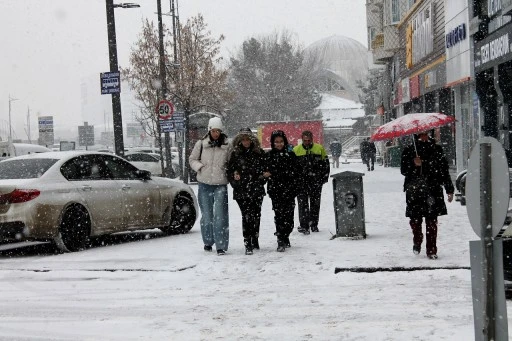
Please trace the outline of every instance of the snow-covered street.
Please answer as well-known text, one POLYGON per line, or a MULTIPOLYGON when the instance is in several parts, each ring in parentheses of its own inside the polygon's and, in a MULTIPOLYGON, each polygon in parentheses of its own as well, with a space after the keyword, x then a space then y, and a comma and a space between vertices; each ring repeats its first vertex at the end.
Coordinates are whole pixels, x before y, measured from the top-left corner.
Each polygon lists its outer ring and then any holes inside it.
MULTIPOLYGON (((324 185, 319 231, 306 237, 295 230, 290 237, 292 247, 282 254, 277 252, 271 203, 268 197, 264 199, 259 249, 251 257, 244 254, 240 210, 230 198, 230 246, 226 257, 204 252, 198 221, 189 234, 157 238, 88 249, 82 252, 61 254, 31 252, 11 255, 3 250, 0 256, 0 340, 469 340, 474 339, 468 241, 478 239, 469 224, 465 208, 455 201, 447 205, 449 214, 439 218, 438 260, 429 260, 423 251, 416 257, 412 251, 412 234, 404 214, 405 198, 399 169, 376 166, 376 171, 364 174, 364 187, 367 240, 330 239, 335 230, 332 183, 324 185), (389 272, 335 272, 336 267, 348 268, 371 267, 454 267, 460 269, 389 272)), ((347 170, 364 172, 365 166, 360 163, 342 164, 330 174, 347 170)), ((511 322, 512 311, 509 307, 508 317, 511 322)), ((5 244, 0 250, 13 247, 5 244)))

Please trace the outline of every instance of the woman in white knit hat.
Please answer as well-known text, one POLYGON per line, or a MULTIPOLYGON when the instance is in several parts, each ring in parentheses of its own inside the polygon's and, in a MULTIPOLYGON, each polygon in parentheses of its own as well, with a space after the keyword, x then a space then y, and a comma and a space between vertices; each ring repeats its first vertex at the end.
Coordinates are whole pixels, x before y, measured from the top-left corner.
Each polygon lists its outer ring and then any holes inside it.
POLYGON ((198 200, 201 213, 201 218, 200 222, 205 251, 212 251, 215 244, 218 255, 224 255, 228 248, 229 240, 229 228, 228 195, 227 187, 228 181, 226 174, 228 159, 229 147, 228 138, 223 132, 223 127, 222 120, 218 117, 214 117, 209 120, 208 127, 208 133, 200 140, 195 145, 189 158, 190 167, 197 172, 198 190, 198 200))

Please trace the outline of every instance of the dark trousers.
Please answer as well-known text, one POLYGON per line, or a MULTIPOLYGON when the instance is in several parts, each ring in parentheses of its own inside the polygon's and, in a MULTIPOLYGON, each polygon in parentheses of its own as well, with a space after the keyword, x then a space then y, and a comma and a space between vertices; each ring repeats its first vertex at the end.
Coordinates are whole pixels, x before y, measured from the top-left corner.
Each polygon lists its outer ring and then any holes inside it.
POLYGON ((374 169, 375 157, 376 156, 367 156, 363 159, 363 163, 365 163, 367 167, 368 170, 372 170, 374 169))
POLYGON ((242 199, 236 200, 240 208, 242 217, 242 227, 243 235, 244 239, 248 239, 252 237, 258 238, 260 229, 261 209, 263 197, 249 197, 242 199))
POLYGON ((339 160, 340 156, 339 155, 337 156, 333 155, 332 157, 333 167, 338 168, 339 168, 339 160))
POLYGON ((300 226, 302 230, 308 230, 314 227, 318 227, 322 186, 314 186, 309 188, 307 192, 302 192, 297 196, 299 216, 300 226))
MULTIPOLYGON (((425 217, 426 233, 426 251, 427 255, 437 255, 437 248, 436 244, 437 236, 437 216, 431 216, 429 217, 425 217)), ((423 240, 422 225, 423 217, 410 217, 410 224, 413 234, 413 243, 417 246, 421 246, 423 240)))
POLYGON ((295 203, 293 199, 282 201, 280 199, 272 200, 272 208, 274 211, 274 218, 276 229, 276 233, 275 233, 278 238, 278 240, 282 240, 283 237, 288 237, 291 233, 293 231, 295 203))

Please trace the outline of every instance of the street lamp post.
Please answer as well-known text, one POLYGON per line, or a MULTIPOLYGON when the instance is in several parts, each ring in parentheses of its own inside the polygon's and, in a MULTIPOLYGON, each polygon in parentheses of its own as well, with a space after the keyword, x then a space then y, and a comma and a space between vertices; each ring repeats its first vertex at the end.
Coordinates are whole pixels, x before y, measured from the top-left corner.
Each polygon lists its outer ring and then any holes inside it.
MULTIPOLYGON (((110 72, 119 72, 118 69, 117 49, 116 38, 115 23, 114 8, 118 7, 121 8, 132 8, 141 7, 137 4, 131 3, 114 4, 112 0, 106 0, 106 10, 107 22, 108 40, 109 52, 110 72)), ((115 149, 116 155, 123 156, 124 154, 124 149, 123 132, 121 108, 120 93, 112 93, 113 128, 115 149)))
POLYGON ((11 102, 18 100, 17 98, 12 98, 9 93, 9 98, 8 96, 9 102, 9 112, 8 110, 9 118, 9 142, 12 142, 12 131, 11 114, 11 102))

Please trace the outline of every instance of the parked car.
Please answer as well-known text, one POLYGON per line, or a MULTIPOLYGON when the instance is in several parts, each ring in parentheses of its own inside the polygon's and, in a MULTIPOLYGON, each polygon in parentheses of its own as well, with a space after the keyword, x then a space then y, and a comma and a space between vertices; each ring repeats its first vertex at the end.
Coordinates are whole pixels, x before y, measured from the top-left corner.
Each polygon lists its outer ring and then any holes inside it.
POLYGON ((4 159, 6 158, 24 155, 38 153, 43 153, 52 151, 52 150, 44 146, 34 144, 22 143, 11 143, 7 141, 2 141, 0 144, 0 158, 4 159))
MULTIPOLYGON (((160 159, 160 154, 141 152, 128 152, 124 154, 124 158, 138 168, 144 170, 150 171, 152 175, 157 176, 162 176, 162 171, 160 159)), ((172 165, 174 172, 176 178, 180 176, 180 167, 178 161, 173 158, 172 165)))
POLYGON ((164 233, 179 232, 188 232, 194 225, 198 211, 196 196, 190 187, 178 181, 157 177, 152 177, 148 171, 140 170, 125 160, 112 154, 82 151, 69 151, 65 152, 52 152, 15 157, 0 162, 0 242, 11 240, 31 240, 54 241, 58 247, 64 251, 77 251, 84 248, 90 237, 131 230, 160 228, 164 233))
POLYGON ((161 176, 162 172, 160 158, 158 154, 141 152, 127 152, 124 156, 125 159, 135 166, 140 169, 149 171, 153 175, 157 176, 161 176))
MULTIPOLYGON (((155 147, 130 147, 125 150, 125 153, 131 153, 138 152, 156 154, 160 155, 160 151, 159 148, 155 147)), ((171 156, 173 161, 178 162, 179 158, 179 152, 178 147, 171 147, 171 156)), ((165 154, 165 150, 163 150, 164 156, 165 154)))

